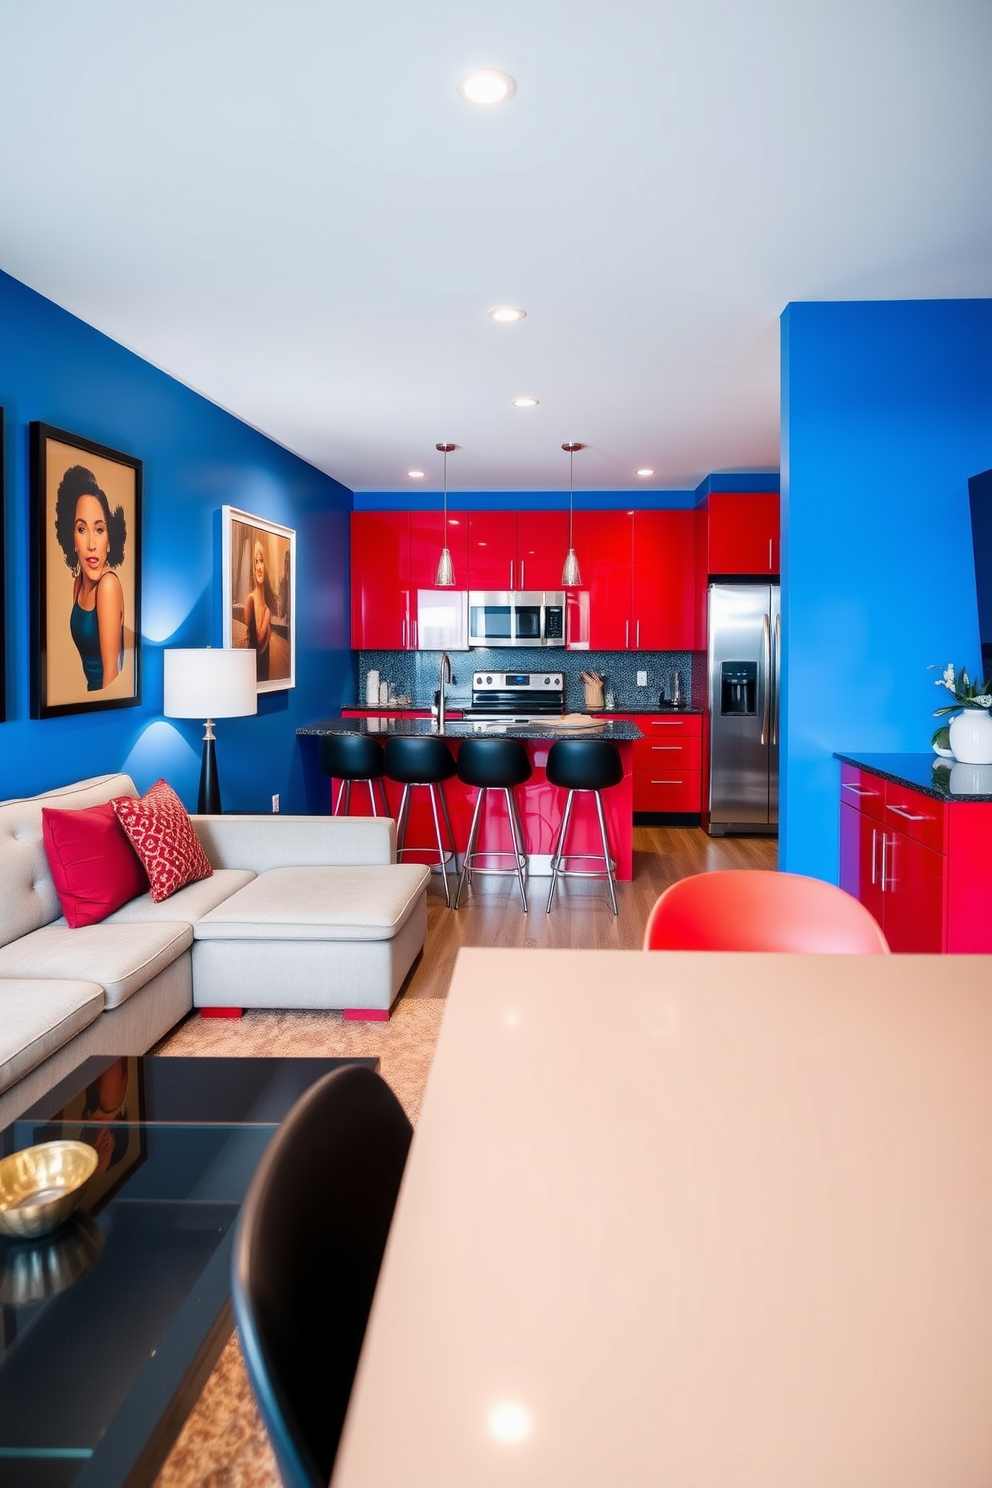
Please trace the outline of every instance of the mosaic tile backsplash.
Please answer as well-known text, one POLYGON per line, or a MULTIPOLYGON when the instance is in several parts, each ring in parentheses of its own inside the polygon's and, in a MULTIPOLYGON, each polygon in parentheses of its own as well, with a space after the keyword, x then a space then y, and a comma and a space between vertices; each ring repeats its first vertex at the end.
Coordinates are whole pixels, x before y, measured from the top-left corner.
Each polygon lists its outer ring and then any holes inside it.
MULTIPOLYGON (((652 708, 658 705, 663 691, 666 702, 671 700, 674 672, 680 672, 683 701, 690 706, 701 707, 704 701, 693 692, 694 659, 697 687, 705 685, 705 654, 686 651, 658 652, 584 652, 555 648, 476 649, 449 653, 454 681, 446 689, 451 709, 470 703, 473 673, 477 671, 561 671, 566 679, 566 712, 584 710, 585 692, 580 673, 595 670, 603 677, 607 707, 615 711, 652 708), (637 672, 646 672, 648 685, 637 686, 637 672)), ((367 674, 374 669, 390 685, 390 698, 409 698, 414 706, 429 708, 438 684, 441 652, 359 651, 358 656, 358 695, 354 704, 364 706, 367 674)))

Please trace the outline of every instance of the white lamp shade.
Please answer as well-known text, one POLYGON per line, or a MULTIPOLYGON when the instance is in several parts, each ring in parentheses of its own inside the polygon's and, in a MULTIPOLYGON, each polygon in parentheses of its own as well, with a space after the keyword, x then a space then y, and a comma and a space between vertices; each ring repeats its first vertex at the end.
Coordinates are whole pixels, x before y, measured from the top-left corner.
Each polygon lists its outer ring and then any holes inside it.
POLYGON ((208 719, 250 715, 257 713, 256 655, 253 649, 237 648, 203 648, 199 649, 171 649, 164 652, 164 713, 166 717, 208 719))

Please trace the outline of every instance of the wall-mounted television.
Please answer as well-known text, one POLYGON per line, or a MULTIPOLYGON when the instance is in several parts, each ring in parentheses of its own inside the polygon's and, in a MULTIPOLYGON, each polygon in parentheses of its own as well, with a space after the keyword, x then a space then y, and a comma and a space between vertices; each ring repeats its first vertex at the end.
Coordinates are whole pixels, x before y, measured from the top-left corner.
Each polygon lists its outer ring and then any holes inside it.
POLYGON ((980 638, 984 678, 992 677, 992 468, 969 479, 969 490, 980 638))

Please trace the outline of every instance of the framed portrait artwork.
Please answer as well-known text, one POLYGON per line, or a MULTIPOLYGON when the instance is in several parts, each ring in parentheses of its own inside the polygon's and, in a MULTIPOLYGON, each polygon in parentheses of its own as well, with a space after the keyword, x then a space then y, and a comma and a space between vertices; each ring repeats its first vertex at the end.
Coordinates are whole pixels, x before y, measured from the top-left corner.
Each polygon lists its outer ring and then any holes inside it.
POLYGON ((32 717, 39 718, 133 706, 140 702, 141 462, 133 457, 42 423, 31 423, 32 626, 32 717))
POLYGON ((296 531, 229 506, 222 507, 223 628, 224 647, 248 647, 256 652, 257 692, 285 690, 295 686, 295 557, 296 531))

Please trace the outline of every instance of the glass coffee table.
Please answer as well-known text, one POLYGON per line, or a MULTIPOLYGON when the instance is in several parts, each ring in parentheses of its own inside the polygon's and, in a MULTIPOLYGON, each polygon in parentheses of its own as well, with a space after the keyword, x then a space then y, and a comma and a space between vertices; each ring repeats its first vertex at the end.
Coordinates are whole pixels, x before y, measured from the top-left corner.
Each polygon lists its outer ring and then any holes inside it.
POLYGON ((0 1135, 3 1153, 59 1137, 78 1138, 96 1147, 100 1163, 87 1191, 86 1207, 58 1231, 31 1244, 0 1241, 0 1483, 9 1488, 131 1488, 153 1481, 233 1328, 228 1279, 234 1228, 243 1196, 269 1139, 295 1100, 320 1076, 347 1063, 377 1068, 378 1059, 145 1057, 90 1059, 0 1135))

